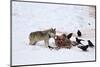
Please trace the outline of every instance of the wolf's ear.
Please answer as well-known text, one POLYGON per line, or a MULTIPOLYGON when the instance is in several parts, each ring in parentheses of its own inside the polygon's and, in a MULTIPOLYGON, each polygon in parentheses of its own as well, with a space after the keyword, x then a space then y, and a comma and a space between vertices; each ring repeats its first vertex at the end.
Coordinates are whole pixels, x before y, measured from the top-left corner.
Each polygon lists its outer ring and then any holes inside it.
POLYGON ((73 33, 71 33, 67 35, 67 38, 70 39, 71 38, 73 33))
POLYGON ((55 31, 56 29, 57 28, 52 29, 55 31))

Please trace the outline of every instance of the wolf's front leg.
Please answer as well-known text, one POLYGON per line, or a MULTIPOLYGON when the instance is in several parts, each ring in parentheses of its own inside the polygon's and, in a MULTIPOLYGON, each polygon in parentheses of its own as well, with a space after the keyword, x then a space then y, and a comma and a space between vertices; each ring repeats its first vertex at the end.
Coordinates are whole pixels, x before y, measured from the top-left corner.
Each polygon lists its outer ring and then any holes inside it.
POLYGON ((45 44, 45 47, 48 48, 49 44, 49 40, 44 40, 45 44))

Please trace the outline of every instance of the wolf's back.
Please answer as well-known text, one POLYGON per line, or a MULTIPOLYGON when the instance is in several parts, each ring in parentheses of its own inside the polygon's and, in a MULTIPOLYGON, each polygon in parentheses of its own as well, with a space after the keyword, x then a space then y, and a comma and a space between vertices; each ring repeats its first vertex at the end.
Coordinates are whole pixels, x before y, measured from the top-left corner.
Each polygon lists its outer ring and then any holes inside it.
POLYGON ((29 39, 32 40, 41 40, 46 38, 47 36, 47 32, 38 31, 36 32, 31 32, 29 36, 29 39))

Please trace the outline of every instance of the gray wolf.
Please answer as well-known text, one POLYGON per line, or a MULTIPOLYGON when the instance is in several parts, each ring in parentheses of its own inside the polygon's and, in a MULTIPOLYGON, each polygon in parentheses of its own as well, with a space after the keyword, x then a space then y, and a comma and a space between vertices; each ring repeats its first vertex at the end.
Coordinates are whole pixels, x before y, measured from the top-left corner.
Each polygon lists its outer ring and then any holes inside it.
POLYGON ((44 40, 46 48, 47 47, 49 46, 49 39, 51 38, 55 38, 56 34, 56 29, 50 28, 52 29, 49 29, 42 31, 31 32, 29 35, 29 43, 30 45, 34 45, 39 41, 44 40))

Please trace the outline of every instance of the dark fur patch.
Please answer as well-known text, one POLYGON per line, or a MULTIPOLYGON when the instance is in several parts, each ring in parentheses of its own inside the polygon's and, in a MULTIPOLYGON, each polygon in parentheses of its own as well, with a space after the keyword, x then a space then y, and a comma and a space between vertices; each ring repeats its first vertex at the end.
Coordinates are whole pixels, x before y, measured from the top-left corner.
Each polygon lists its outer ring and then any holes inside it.
POLYGON ((62 36, 57 36, 55 40, 55 43, 57 47, 62 48, 71 48, 71 41, 67 38, 66 38, 65 34, 60 35, 62 36))

